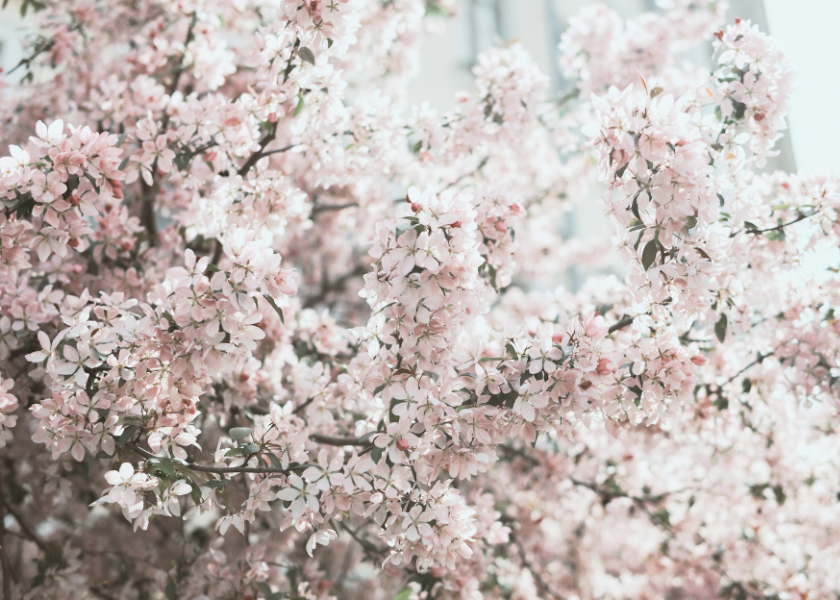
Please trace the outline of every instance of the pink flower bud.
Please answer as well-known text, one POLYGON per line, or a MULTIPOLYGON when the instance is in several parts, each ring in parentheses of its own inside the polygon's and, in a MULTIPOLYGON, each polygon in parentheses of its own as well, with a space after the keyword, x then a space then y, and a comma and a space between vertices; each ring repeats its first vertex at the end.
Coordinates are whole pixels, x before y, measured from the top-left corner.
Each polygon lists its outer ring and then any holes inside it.
POLYGON ((606 358, 600 358, 597 364, 596 371, 598 375, 604 376, 614 371, 615 367, 614 363, 610 359, 606 358))
POLYGON ((708 364, 709 360, 706 356, 698 354, 691 357, 691 362, 698 366, 702 366, 708 364))
POLYGON ((506 232, 507 230, 507 226, 504 222, 500 220, 495 223, 495 229, 500 232, 506 232))
POLYGON ((396 445, 397 449, 401 451, 405 451, 409 449, 410 445, 408 441, 403 438, 399 438, 401 439, 397 440, 396 445))

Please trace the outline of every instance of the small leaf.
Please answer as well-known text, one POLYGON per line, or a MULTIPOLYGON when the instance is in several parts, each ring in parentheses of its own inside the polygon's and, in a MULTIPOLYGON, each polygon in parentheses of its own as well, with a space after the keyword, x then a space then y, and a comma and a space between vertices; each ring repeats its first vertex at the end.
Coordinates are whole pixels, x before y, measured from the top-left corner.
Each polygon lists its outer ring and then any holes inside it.
POLYGON ((721 343, 723 343, 725 338, 728 324, 728 320, 726 314, 721 314, 721 317, 715 325, 715 332, 716 336, 721 343))
POLYGON ((248 443, 243 447, 243 451, 247 454, 254 454, 260 451, 260 447, 256 444, 252 443, 248 443))
POLYGON ((297 117, 303 109, 305 104, 304 98, 303 94, 299 94, 299 101, 293 115, 293 117, 297 117))
POLYGON ((302 60, 311 64, 314 66, 315 64, 315 58, 314 54, 308 47, 303 47, 298 50, 298 54, 302 60))
POLYGON ((247 436, 252 434, 252 429, 245 427, 236 427, 229 430, 229 435, 232 440, 239 440, 247 436))
POLYGON ((151 459, 151 463, 158 469, 167 475, 175 479, 177 476, 174 465, 170 459, 165 457, 161 457, 159 458, 151 459))
POLYGON ((394 600, 408 600, 412 593, 412 587, 406 587, 399 592, 395 595, 394 600))
POLYGON ((656 86, 651 90, 650 95, 652 99, 661 94, 664 90, 661 86, 656 86))
POLYGON ((122 433, 119 437, 117 441, 117 447, 121 448, 131 440, 139 429, 136 425, 130 425, 124 429, 122 433))
POLYGON ((622 178, 626 170, 629 165, 629 163, 625 163, 623 166, 616 170, 615 176, 616 180, 622 178))
POLYGON ((703 257, 706 259, 711 261, 711 259, 707 253, 699 247, 695 247, 694 249, 703 257))
POLYGON ((643 250, 642 257, 642 265, 645 271, 646 271, 654 264, 657 252, 657 245, 656 241, 652 238, 645 246, 643 250))
POLYGON ((274 309, 277 313, 280 318, 281 322, 285 325, 285 320, 283 311, 277 304, 273 297, 268 294, 264 294, 264 297, 274 309))
POLYGON ((167 583, 164 593, 167 600, 177 600, 177 586, 174 580, 170 578, 167 583))
POLYGON ((719 200, 720 207, 722 207, 725 205, 725 201, 723 196, 722 195, 718 193, 717 196, 719 200))

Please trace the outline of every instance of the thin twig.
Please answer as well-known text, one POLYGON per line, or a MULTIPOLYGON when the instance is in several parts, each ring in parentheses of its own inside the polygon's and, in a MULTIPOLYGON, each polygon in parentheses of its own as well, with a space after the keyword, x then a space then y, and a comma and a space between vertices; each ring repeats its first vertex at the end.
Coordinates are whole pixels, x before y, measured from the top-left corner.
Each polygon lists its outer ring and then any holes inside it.
POLYGON ((549 585, 542 577, 526 557, 525 550, 520 541, 511 533, 511 537, 515 544, 519 552, 522 565, 530 571, 534 580, 541 589, 547 594, 556 600, 567 600, 562 596, 553 591, 549 585))
POLYGON ((0 504, 14 517, 26 538, 33 542, 44 552, 48 552, 48 546, 37 534, 34 529, 13 505, 7 501, 4 493, 0 490, 0 504))
POLYGON ((339 211, 348 208, 357 207, 360 205, 356 202, 352 202, 350 203, 341 204, 335 205, 317 205, 313 207, 312 212, 313 216, 318 214, 322 212, 333 211, 339 211))
POLYGON ((516 456, 521 458, 533 465, 540 465, 539 460, 521 450, 507 444, 499 444, 497 447, 505 453, 512 456, 516 456))

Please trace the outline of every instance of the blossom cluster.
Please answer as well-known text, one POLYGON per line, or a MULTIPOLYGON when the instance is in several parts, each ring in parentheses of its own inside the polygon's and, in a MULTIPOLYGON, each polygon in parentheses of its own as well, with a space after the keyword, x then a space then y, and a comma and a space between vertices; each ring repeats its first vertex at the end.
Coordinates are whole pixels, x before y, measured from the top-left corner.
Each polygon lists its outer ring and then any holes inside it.
POLYGON ((418 70, 421 44, 459 10, 458 2, 419 0, 183 0, 71 0, 23 4, 40 10, 19 85, 4 79, 0 126, 10 151, 0 159, 0 514, 0 577, 12 598, 355 599, 441 600, 680 597, 823 598, 840 591, 836 451, 840 343, 835 270, 818 279, 798 269, 812 252, 840 243, 840 181, 833 175, 762 172, 784 127, 792 86, 790 67, 773 41, 745 20, 722 28, 725 1, 658 0, 659 11, 625 21, 605 6, 587 7, 571 20, 561 43, 561 65, 577 90, 560 99, 521 43, 500 44, 475 58, 475 90, 456 94, 451 111, 408 105, 408 83, 418 70), (594 179, 606 186, 605 202, 624 276, 596 274, 611 259, 607 243, 570 239, 559 225, 576 205, 592 201, 594 179), (712 69, 677 61, 682 51, 705 40, 713 43, 712 69))

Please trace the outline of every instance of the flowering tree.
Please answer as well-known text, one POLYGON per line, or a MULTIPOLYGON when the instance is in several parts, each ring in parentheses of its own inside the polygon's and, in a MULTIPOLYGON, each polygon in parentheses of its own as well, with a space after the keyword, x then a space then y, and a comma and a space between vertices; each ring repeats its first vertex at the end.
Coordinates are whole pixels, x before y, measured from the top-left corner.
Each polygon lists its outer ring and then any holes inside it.
POLYGON ((796 270, 803 253, 839 242, 840 185, 833 175, 768 174, 764 166, 784 126, 792 73, 773 41, 743 20, 722 28, 722 0, 659 0, 660 10, 625 22, 604 6, 589 7, 571 21, 561 43, 562 67, 577 91, 561 99, 551 97, 548 81, 518 44, 492 49, 476 61, 474 92, 459 95, 449 114, 405 103, 426 26, 458 9, 445 0, 24 0, 22 7, 41 11, 19 84, 3 79, 0 118, 9 153, 0 163, 0 540, 3 598, 207 599, 252 600, 510 598, 828 598, 840 593, 840 477, 837 427, 840 327, 835 317, 839 279, 796 270), (554 225, 571 205, 602 193, 627 275, 590 277, 580 292, 543 292, 568 265, 596 260, 607 250, 562 239, 554 225), (677 53, 709 38, 714 48, 711 71, 677 61, 677 53))

